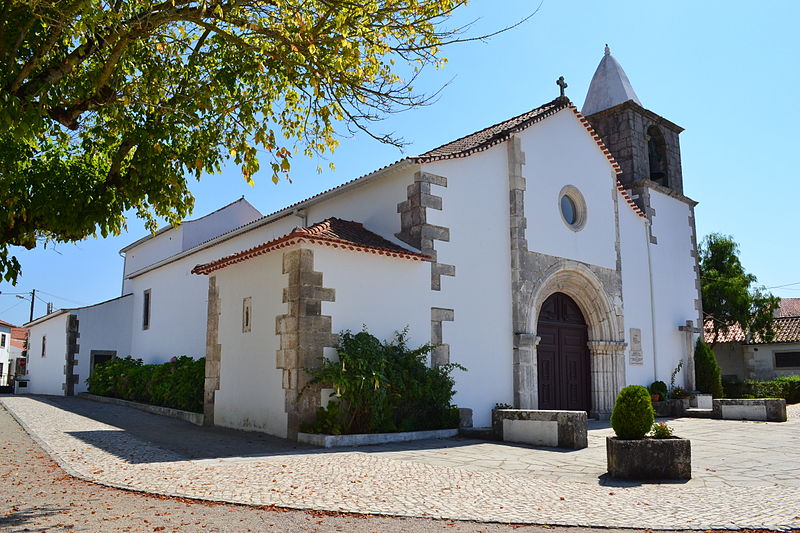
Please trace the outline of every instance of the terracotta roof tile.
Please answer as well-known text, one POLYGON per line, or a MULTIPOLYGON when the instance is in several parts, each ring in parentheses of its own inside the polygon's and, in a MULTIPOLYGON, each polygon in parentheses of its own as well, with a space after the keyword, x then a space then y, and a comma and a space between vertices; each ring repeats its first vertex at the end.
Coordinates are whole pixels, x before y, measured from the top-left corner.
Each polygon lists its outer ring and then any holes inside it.
POLYGON ((363 227, 361 223, 334 218, 330 218, 306 228, 297 227, 287 235, 248 249, 229 255, 208 263, 197 265, 191 272, 195 274, 207 274, 234 264, 239 263, 279 248, 283 248, 301 242, 314 242, 345 250, 367 252, 383 255, 422 261, 430 259, 428 256, 402 247, 363 227))
POLYGON ((548 103, 507 120, 455 140, 412 158, 415 162, 422 163, 467 156, 473 153, 485 150, 508 139, 511 135, 527 128, 533 123, 541 120, 571 105, 568 99, 558 98, 548 103))
POLYGON ((781 298, 779 307, 776 311, 775 316, 778 317, 800 317, 800 298, 781 298))
MULTIPOLYGON (((782 317, 774 319, 775 331, 775 336, 770 343, 763 342, 760 338, 756 337, 748 342, 742 328, 737 324, 728 329, 727 333, 719 335, 717 342, 739 342, 747 344, 766 344, 779 343, 800 342, 800 316, 793 317, 782 317)), ((713 333, 710 327, 710 321, 706 321, 704 336, 706 342, 711 343, 714 339, 713 333)))

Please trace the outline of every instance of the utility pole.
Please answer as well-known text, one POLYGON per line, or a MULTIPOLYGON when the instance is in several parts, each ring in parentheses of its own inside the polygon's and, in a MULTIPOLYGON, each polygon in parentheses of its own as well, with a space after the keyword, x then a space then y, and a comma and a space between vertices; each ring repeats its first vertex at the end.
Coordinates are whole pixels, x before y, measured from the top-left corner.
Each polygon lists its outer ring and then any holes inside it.
POLYGON ((47 316, 53 312, 53 302, 47 302, 46 311, 47 316))
POLYGON ((31 297, 30 312, 29 322, 33 321, 34 311, 34 306, 36 289, 32 289, 31 293, 31 297))

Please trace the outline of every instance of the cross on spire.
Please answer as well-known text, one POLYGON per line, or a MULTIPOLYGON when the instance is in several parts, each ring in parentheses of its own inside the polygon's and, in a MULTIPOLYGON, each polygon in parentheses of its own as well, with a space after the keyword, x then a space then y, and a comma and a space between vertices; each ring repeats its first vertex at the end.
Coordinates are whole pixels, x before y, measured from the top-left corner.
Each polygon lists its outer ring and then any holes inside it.
POLYGON ((565 98, 565 90, 568 86, 564 79, 564 76, 560 76, 556 82, 556 83, 560 88, 560 96, 561 98, 565 98))

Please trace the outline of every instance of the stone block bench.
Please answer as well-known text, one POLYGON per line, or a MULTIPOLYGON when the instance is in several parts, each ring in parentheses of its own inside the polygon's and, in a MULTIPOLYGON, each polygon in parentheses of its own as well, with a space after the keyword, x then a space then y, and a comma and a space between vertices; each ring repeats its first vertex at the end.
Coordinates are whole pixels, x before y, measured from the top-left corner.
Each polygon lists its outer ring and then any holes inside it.
POLYGON ((779 398, 761 398, 757 399, 713 399, 713 417, 719 419, 744 420, 762 421, 783 422, 787 421, 786 404, 786 400, 779 398))
POLYGON ((587 424, 587 412, 581 411, 529 410, 507 409, 494 409, 492 413, 492 428, 495 439, 502 441, 528 444, 538 446, 579 449, 588 447, 587 424))

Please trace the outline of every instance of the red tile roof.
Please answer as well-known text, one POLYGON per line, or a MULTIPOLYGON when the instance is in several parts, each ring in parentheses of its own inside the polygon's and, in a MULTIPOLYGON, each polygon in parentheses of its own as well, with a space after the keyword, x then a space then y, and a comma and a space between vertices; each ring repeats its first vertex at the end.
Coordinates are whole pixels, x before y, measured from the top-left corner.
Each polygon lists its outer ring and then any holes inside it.
POLYGON ((561 110, 570 106, 569 100, 559 98, 527 112, 455 140, 412 158, 416 163, 424 163, 441 160, 468 156, 476 152, 482 151, 507 140, 515 133, 522 131, 534 123, 552 115, 561 110))
POLYGON ((781 298, 779 307, 776 311, 775 316, 778 317, 800 317, 800 298, 781 298))
MULTIPOLYGON (((768 343, 763 341, 758 336, 748 341, 745 334, 739 325, 737 324, 729 328, 726 334, 721 332, 716 342, 737 342, 745 344, 763 344, 800 342, 800 317, 783 317, 774 319, 775 335, 772 341, 768 343)), ((713 332, 710 328, 710 322, 707 322, 704 334, 705 341, 709 343, 713 342, 714 338, 713 332)))
POLYGON ((207 274, 234 264, 239 263, 274 250, 302 242, 313 242, 344 250, 365 252, 420 261, 431 259, 426 255, 406 249, 391 242, 377 234, 363 227, 361 223, 334 218, 330 218, 306 228, 298 226, 289 234, 253 247, 208 263, 197 265, 191 272, 195 274, 207 274))

